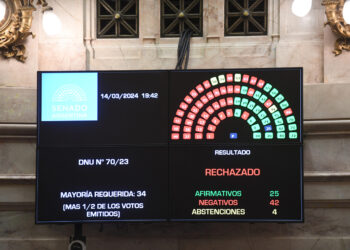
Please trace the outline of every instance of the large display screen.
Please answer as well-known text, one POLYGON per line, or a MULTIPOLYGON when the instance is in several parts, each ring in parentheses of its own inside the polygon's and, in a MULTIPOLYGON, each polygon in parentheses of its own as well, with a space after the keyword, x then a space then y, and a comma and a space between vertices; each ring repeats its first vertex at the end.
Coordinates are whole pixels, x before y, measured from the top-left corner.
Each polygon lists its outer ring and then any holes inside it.
POLYGON ((274 69, 236 69, 214 70, 157 71, 38 72, 38 124, 36 218, 36 223, 69 223, 123 221, 240 221, 303 222, 302 78, 302 68, 278 68, 274 69))

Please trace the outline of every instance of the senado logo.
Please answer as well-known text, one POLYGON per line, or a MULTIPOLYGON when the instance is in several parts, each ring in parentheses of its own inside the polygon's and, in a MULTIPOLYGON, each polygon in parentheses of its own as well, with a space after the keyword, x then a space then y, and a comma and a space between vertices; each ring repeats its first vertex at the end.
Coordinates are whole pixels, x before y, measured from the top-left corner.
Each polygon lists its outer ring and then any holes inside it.
POLYGON ((65 84, 56 90, 52 98, 52 118, 73 119, 83 119, 87 117, 88 112, 87 98, 86 94, 84 90, 78 86, 73 84, 65 84))
POLYGON ((59 73, 42 73, 42 121, 97 121, 98 113, 98 77, 97 73, 91 72, 63 72, 59 73))
POLYGON ((76 85, 70 84, 66 84, 57 89, 53 96, 52 101, 55 102, 67 102, 71 101, 78 102, 86 102, 87 100, 86 94, 84 90, 78 86, 76 85))

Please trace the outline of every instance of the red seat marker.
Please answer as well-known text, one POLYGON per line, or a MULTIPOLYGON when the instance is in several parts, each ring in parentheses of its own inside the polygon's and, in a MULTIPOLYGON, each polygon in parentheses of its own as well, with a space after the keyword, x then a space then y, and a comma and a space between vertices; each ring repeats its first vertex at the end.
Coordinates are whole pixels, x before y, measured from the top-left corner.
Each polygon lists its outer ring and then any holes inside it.
POLYGON ((204 127, 202 126, 197 125, 195 129, 196 132, 202 133, 204 131, 204 127))
POLYGON ((188 106, 186 103, 182 102, 181 101, 180 107, 181 109, 185 110, 189 107, 188 106))
POLYGON ((210 88, 211 86, 210 82, 207 80, 203 82, 203 85, 205 88, 206 89, 210 88))
POLYGON ((198 124, 202 126, 205 126, 206 122, 207 121, 201 118, 199 119, 198 120, 198 124))
POLYGON ((179 109, 178 109, 176 113, 177 116, 182 117, 183 117, 185 112, 183 110, 179 109))
POLYGON ((221 107, 226 107, 227 103, 226 105, 226 99, 224 98, 220 99, 219 102, 221 107))
POLYGON ((214 99, 214 95, 210 90, 206 95, 210 101, 211 100, 214 99))
POLYGON ((185 121, 185 125, 190 126, 194 125, 193 124, 193 120, 187 119, 185 121))
POLYGON ((216 111, 210 106, 208 106, 206 110, 209 114, 212 114, 216 111))
POLYGON ((240 94, 241 88, 241 86, 239 85, 235 85, 234 88, 234 93, 239 94, 240 94))
POLYGON ((213 93, 215 97, 216 97, 220 96, 220 92, 218 88, 217 88, 213 90, 213 93))
POLYGON ((227 93, 232 94, 234 89, 233 86, 234 85, 228 85, 227 88, 227 93))
POLYGON ((183 132, 184 131, 186 133, 190 133, 192 129, 190 126, 184 126, 183 132))
POLYGON ((293 112, 291 108, 289 108, 285 110, 284 111, 285 116, 289 116, 289 115, 293 114, 293 112))
POLYGON ((191 89, 190 95, 194 98, 195 98, 199 95, 198 94, 194 89, 192 91, 191 89))
POLYGON ((216 128, 216 126, 211 124, 208 125, 208 130, 212 132, 215 132, 216 128))
POLYGON ((206 139, 211 140, 213 140, 215 137, 214 133, 207 133, 206 135, 206 139))
POLYGON ((233 117, 233 110, 231 109, 227 109, 226 112, 226 116, 229 117, 233 117))
POLYGON ((264 104, 265 107, 268 108, 271 106, 272 106, 273 103, 269 98, 264 104))
POLYGON ((257 79, 256 77, 252 76, 250 80, 250 84, 252 85, 256 85, 257 79))
POLYGON ((226 87, 225 86, 221 86, 223 87, 220 87, 220 91, 221 95, 226 95, 227 93, 226 87))
POLYGON ((200 84, 199 83, 196 87, 196 90, 199 92, 197 93, 202 93, 204 91, 204 87, 200 84))
POLYGON ((201 133, 195 133, 195 138, 196 140, 200 140, 203 139, 203 134, 201 133))
POLYGON ((216 117, 212 117, 214 118, 211 120, 212 123, 216 125, 216 126, 220 124, 220 120, 216 117))
POLYGON ((226 81, 229 82, 233 82, 233 74, 227 74, 226 77, 226 81))
POLYGON ((191 138, 191 134, 189 133, 184 133, 183 135, 183 139, 186 140, 190 140, 191 138))
POLYGON ((177 117, 175 117, 173 121, 173 123, 177 124, 181 124, 182 120, 181 118, 177 117))
POLYGON ((202 112, 201 117, 206 120, 209 119, 210 115, 206 112, 204 112, 206 111, 202 112))
POLYGON ((243 120, 247 120, 250 115, 247 111, 244 111, 241 117, 243 120))
POLYGON ((200 109, 205 105, 199 100, 195 103, 196 107, 198 107, 200 109))
POLYGON ((197 114, 199 111, 199 109, 195 106, 194 105, 191 109, 191 111, 195 114, 197 114))
POLYGON ((214 102, 212 105, 212 107, 216 110, 220 109, 220 106, 218 102, 214 102))
POLYGON ((184 99, 186 103, 190 104, 193 100, 190 96, 186 96, 184 99))
POLYGON ((205 104, 209 102, 209 99, 205 96, 203 96, 199 99, 201 100, 203 104, 205 104))
POLYGON ((249 88, 247 94, 249 96, 253 96, 255 92, 255 89, 251 88, 249 88))
POLYGON ((248 83, 249 79, 249 75, 244 74, 242 78, 242 82, 247 83, 248 83))
POLYGON ((234 101, 232 97, 229 97, 225 100, 227 100, 227 105, 232 106, 234 103, 234 101))
POLYGON ((179 140, 180 136, 178 133, 172 133, 171 138, 173 140, 179 140))
POLYGON ((226 116, 224 112, 222 111, 218 113, 218 118, 219 116, 220 120, 222 120, 226 119, 226 116))
POLYGON ((175 132, 180 132, 180 126, 178 125, 173 125, 172 127, 172 131, 175 132))
POLYGON ((263 80, 259 80, 257 84, 257 87, 262 88, 263 88, 264 84, 265 86, 265 81, 263 80))
POLYGON ((189 112, 187 116, 189 119, 194 120, 196 116, 194 113, 190 112, 189 112))

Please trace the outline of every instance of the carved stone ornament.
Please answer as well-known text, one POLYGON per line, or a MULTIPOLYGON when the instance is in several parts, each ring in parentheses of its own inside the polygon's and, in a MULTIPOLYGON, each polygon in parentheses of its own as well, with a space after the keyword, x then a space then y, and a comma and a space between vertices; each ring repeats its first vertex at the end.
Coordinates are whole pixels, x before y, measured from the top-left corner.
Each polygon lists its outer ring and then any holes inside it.
POLYGON ((350 24, 346 23, 343 17, 343 11, 345 0, 323 0, 322 5, 325 6, 326 12, 327 22, 324 24, 330 26, 332 31, 339 37, 335 43, 335 47, 333 52, 336 56, 341 54, 342 50, 346 50, 350 51, 350 24))
MULTIPOLYGON (((5 15, 4 19, 0 21, 0 53, 3 57, 8 58, 15 58, 24 63, 26 59, 25 54, 25 47, 23 44, 26 38, 31 35, 34 39, 35 35, 30 31, 33 17, 32 12, 36 10, 33 4, 33 0, 4 0, 6 7, 5 15)), ((47 4, 45 0, 40 0, 36 3, 46 8, 47 4)))

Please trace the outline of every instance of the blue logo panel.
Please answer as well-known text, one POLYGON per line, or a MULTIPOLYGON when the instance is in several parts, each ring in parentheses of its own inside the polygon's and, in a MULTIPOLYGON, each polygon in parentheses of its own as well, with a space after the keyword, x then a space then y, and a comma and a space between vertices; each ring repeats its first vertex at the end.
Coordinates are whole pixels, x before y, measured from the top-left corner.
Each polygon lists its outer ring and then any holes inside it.
POLYGON ((82 73, 72 72, 70 73, 42 73, 42 98, 41 121, 98 121, 98 73, 88 72, 82 73))

